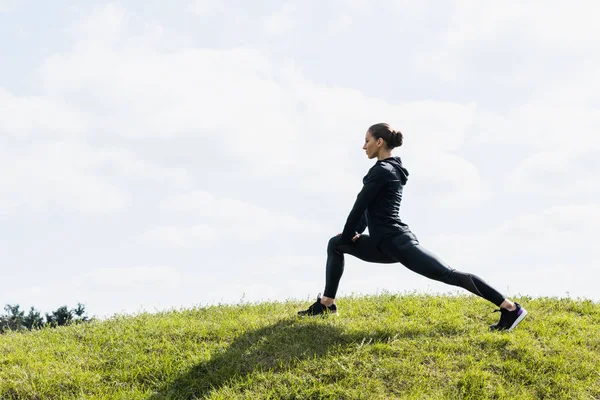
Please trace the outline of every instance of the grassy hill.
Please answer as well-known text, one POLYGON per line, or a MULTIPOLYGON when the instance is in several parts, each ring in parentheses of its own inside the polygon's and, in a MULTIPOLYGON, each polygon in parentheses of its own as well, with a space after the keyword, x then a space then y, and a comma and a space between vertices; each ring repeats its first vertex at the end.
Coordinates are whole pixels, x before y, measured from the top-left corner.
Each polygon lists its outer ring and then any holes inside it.
POLYGON ((600 304, 587 300, 539 298, 519 298, 531 313, 514 332, 490 333, 486 327, 500 318, 491 304, 471 296, 383 295, 338 299, 340 316, 325 318, 296 318, 295 312, 307 305, 308 301, 218 306, 131 316, 117 316, 105 321, 33 332, 0 334, 0 399, 286 399, 600 399, 600 304))

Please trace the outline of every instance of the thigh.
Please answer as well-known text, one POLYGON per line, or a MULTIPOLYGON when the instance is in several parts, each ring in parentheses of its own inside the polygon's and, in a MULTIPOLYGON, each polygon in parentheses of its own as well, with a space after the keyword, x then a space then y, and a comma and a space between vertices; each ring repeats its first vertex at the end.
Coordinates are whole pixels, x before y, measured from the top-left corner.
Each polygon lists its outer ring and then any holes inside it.
MULTIPOLYGON (((364 261, 376 263, 393 263, 398 262, 384 253, 378 248, 372 238, 368 235, 361 235, 354 244, 344 245, 336 244, 335 248, 338 252, 351 255, 364 261)), ((340 235, 333 239, 339 241, 340 235)))
POLYGON ((452 269, 442 260, 437 256, 419 244, 418 244, 407 249, 401 250, 385 248, 386 253, 409 269, 417 273, 432 279, 442 279, 452 272, 452 269))

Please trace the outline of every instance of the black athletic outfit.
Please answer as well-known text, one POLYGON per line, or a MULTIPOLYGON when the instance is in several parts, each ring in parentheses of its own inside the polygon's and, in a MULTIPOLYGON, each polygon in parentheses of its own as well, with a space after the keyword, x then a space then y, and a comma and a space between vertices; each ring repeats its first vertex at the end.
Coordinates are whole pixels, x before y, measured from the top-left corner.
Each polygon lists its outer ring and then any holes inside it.
POLYGON ((400 263, 415 272, 432 279, 463 288, 488 300, 498 306, 505 300, 504 296, 477 276, 452 269, 436 256, 421 246, 417 238, 399 218, 399 212, 403 189, 408 179, 408 171, 402 165, 400 157, 392 157, 376 162, 363 179, 363 186, 348 217, 342 234, 330 239, 327 250, 326 281, 324 296, 335 298, 338 287, 344 268, 344 254, 349 254, 367 262, 384 263, 400 263), (356 233, 361 233, 357 241, 353 243, 352 239, 356 233), (370 235, 362 235, 368 225, 370 235))

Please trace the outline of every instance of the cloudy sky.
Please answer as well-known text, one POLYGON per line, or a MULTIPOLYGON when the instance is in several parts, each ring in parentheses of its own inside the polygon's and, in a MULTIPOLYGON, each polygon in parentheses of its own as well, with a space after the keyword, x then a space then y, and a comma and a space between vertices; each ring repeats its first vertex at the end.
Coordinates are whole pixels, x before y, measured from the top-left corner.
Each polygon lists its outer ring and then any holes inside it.
MULTIPOLYGON (((598 1, 456 1, 357 0, 258 2, 215 0, 131 1, 113 2, 64 0, 60 5, 30 0, 0 0, 0 302, 47 311, 84 302, 90 315, 101 316, 212 304, 312 298, 322 291, 328 238, 340 232, 372 162, 361 149, 368 126, 385 121, 404 133, 404 145, 394 151, 411 171, 400 215, 424 245, 455 268, 477 274, 508 295, 587 297, 598 301, 600 196, 600 29, 595 20, 600 8, 598 1)), ((460 290, 418 276, 399 265, 374 265, 348 257, 339 295, 396 292, 456 293, 460 290)))

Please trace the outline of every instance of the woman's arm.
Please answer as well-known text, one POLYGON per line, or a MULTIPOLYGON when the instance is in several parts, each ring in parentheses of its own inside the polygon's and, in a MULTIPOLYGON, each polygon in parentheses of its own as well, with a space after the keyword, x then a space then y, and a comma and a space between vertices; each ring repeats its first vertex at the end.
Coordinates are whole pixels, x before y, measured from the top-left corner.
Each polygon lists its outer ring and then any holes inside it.
POLYGON ((352 243, 352 239, 355 234, 355 230, 368 205, 371 201, 378 193, 381 188, 387 181, 380 168, 376 168, 371 171, 371 176, 368 176, 362 189, 358 195, 353 207, 348 217, 341 236, 340 243, 352 243))
POLYGON ((355 230, 356 230, 356 233, 361 234, 362 234, 368 225, 367 210, 365 210, 362 215, 359 221, 355 230))

